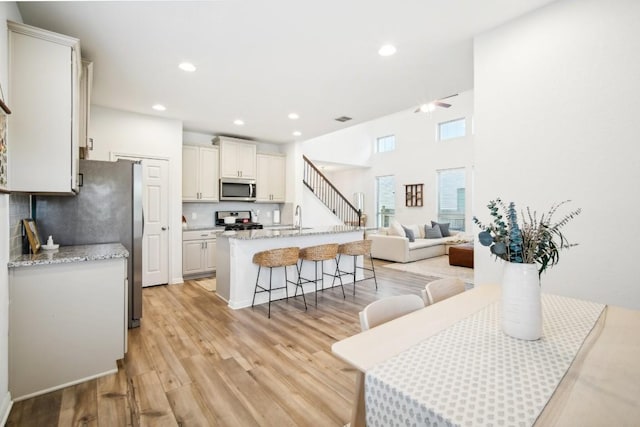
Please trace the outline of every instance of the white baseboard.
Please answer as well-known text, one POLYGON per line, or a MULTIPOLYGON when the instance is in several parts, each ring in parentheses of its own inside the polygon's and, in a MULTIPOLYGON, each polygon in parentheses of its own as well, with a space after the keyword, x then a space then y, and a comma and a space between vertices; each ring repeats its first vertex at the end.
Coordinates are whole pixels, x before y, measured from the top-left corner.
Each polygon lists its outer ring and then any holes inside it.
POLYGON ((3 399, 1 404, 0 405, 0 421, 1 419, 0 425, 4 426, 6 423, 12 407, 13 402, 12 401, 10 392, 7 391, 7 392, 3 399))

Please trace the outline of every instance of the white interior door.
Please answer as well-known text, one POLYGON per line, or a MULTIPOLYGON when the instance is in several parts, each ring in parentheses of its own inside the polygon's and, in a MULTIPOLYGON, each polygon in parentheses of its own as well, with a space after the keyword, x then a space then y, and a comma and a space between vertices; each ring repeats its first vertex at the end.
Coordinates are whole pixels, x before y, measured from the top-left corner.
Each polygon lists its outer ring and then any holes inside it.
POLYGON ((132 156, 116 154, 112 155, 112 159, 140 160, 142 164, 143 188, 143 204, 144 230, 142 242, 142 287, 164 284, 169 283, 169 228, 168 175, 169 167, 168 160, 143 158, 132 156))
POLYGON ((143 287, 168 283, 168 164, 167 160, 143 159, 143 199, 144 227, 142 251, 143 255, 143 278, 142 283, 143 287))

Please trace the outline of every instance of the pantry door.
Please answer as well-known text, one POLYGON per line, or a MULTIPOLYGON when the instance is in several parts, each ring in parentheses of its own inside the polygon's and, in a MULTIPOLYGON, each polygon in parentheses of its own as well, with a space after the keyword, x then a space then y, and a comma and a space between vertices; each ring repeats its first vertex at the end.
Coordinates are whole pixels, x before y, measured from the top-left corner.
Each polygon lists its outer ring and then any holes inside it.
POLYGON ((164 284, 169 283, 169 226, 168 177, 169 169, 168 160, 148 158, 141 158, 117 154, 117 158, 129 160, 140 160, 142 165, 143 207, 142 265, 142 287, 164 284))

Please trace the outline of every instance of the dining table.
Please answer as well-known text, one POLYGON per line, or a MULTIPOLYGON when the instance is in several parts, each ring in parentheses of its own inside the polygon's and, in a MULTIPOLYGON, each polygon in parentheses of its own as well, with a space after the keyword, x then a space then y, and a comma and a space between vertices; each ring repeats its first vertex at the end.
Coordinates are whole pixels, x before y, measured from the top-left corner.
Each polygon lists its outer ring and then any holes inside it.
POLYGON ((350 427, 366 426, 556 426, 640 426, 640 311, 547 293, 542 293, 543 333, 541 339, 528 341, 510 337, 500 327, 500 286, 488 284, 480 286, 337 342, 332 345, 332 353, 357 370, 356 391, 350 427))

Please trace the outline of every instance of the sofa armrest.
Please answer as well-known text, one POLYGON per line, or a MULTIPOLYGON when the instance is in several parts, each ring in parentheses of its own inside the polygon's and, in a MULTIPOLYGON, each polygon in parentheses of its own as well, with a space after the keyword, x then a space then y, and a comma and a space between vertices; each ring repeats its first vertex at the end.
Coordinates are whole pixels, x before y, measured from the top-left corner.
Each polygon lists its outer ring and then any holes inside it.
POLYGON ((409 240, 405 237, 385 235, 370 235, 369 238, 372 242, 371 253, 372 257, 375 258, 398 262, 406 262, 409 258, 409 240))

